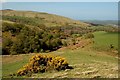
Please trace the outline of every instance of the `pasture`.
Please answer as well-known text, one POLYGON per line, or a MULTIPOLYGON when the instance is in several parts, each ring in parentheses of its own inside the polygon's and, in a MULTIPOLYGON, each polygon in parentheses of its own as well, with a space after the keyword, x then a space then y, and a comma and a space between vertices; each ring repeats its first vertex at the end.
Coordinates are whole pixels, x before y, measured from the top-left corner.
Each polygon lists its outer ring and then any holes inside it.
MULTIPOLYGON (((31 57, 37 54, 50 54, 57 55, 63 57, 68 61, 69 65, 73 67, 75 69, 69 70, 70 69, 63 71, 55 71, 51 72, 41 73, 32 74, 31 78, 68 78, 66 77, 73 78, 94 78, 98 77, 105 78, 117 78, 118 76, 118 58, 116 56, 112 56, 105 53, 107 53, 107 50, 111 50, 110 48, 110 44, 114 45, 113 51, 114 50, 118 50, 118 34, 116 33, 109 33, 102 31, 98 32, 95 32, 94 35, 94 39, 93 37, 94 43, 89 45, 87 48, 78 48, 73 50, 69 49, 59 50, 47 53, 33 53, 29 54, 11 55, 4 55, 2 56, 2 60, 3 64, 2 65, 3 70, 2 72, 3 78, 8 78, 12 77, 16 78, 18 76, 12 76, 10 75, 16 73, 18 69, 19 69, 28 62, 31 57), (93 47, 91 48, 93 49, 89 48, 88 50, 88 47, 93 47)), ((19 78, 28 78, 28 76, 22 76, 19 78)), ((112 52, 110 52, 108 53, 112 54, 112 52)))
POLYGON ((97 50, 109 51, 111 49, 111 45, 113 45, 113 49, 116 50, 118 50, 118 36, 120 33, 118 35, 117 31, 116 33, 109 32, 99 31, 100 32, 95 32, 94 35, 95 36, 93 40, 94 40, 95 43, 93 44, 93 48, 97 50))
MULTIPOLYGON (((79 50, 67 50, 57 51, 50 53, 46 53, 48 54, 52 54, 61 56, 67 59, 68 63, 75 69, 62 71, 57 72, 57 71, 42 73, 33 74, 31 77, 40 78, 56 78, 61 77, 59 78, 69 77, 74 78, 72 77, 77 78, 75 77, 80 78, 90 78, 99 76, 102 77, 118 77, 117 74, 117 70, 118 70, 117 68, 118 64, 117 66, 118 61, 117 61, 118 59, 112 56, 106 54, 102 54, 91 51, 85 51, 81 49, 77 49, 79 50), (110 74, 112 75, 107 75, 110 74)), ((4 78, 9 77, 7 78, 11 77, 10 74, 16 73, 18 69, 19 69, 29 61, 29 58, 36 54, 40 54, 39 53, 35 53, 35 54, 16 55, 8 56, 3 56, 3 69, 2 73, 4 78)), ((28 77, 26 76, 21 76, 24 77, 28 77)), ((16 77, 18 76, 13 76, 16 77)), ((42 54, 44 54, 43 52, 42 54)))

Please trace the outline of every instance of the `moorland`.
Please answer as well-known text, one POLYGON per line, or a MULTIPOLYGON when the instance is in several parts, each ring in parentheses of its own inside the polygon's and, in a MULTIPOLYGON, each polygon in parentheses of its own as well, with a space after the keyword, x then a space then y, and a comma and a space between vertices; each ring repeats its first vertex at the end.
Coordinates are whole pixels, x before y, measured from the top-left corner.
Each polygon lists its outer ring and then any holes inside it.
MULTIPOLYGON (((35 78, 118 78, 118 49, 119 51, 118 44, 118 37, 120 33, 119 32, 118 27, 113 27, 115 26, 105 24, 101 24, 89 23, 71 19, 69 18, 53 14, 45 13, 41 12, 25 11, 18 11, 12 10, 6 9, 8 10, 1 10, 2 14, 0 15, 2 18, 1 22, 2 24, 2 31, 1 29, 2 35, 1 37, 2 41, 2 73, 1 73, 3 78, 26 78, 30 77, 35 78), (41 63, 37 64, 40 66, 42 65, 42 69, 43 68, 47 70, 41 73, 40 69, 37 71, 33 71, 33 73, 25 72, 25 70, 23 71, 22 75, 17 76, 17 71, 21 68, 28 63, 30 58, 35 56, 37 55, 50 55, 59 56, 62 58, 59 58, 57 66, 59 64, 60 60, 64 59, 63 60, 59 66, 59 71, 58 69, 57 71, 58 67, 52 70, 46 69, 47 67, 41 63), (72 67, 72 69, 67 69, 65 66, 63 70, 63 68, 66 64, 72 67)), ((49 58, 51 57, 42 57, 43 60, 47 60, 46 64, 48 64, 49 58)), ((42 58, 36 59, 38 58, 34 58, 38 61, 42 58)), ((53 60, 54 62, 54 58, 52 58, 53 60)), ((35 67, 34 70, 36 70, 35 67)))

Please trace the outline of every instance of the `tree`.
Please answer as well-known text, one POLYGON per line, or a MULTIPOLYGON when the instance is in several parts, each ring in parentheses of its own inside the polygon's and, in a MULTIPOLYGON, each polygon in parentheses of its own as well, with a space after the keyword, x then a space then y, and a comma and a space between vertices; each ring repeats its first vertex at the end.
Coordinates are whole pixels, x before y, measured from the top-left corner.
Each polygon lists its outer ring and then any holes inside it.
POLYGON ((2 47, 2 51, 3 55, 5 55, 8 54, 6 55, 10 54, 10 49, 13 43, 11 39, 6 37, 4 37, 3 40, 2 47))

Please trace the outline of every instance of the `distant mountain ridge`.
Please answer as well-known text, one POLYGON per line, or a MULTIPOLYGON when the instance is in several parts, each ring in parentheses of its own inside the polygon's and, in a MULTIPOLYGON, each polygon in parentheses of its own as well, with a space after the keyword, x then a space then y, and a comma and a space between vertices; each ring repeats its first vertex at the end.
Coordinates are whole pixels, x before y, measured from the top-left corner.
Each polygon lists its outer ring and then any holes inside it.
POLYGON ((118 25, 118 20, 81 20, 81 21, 90 23, 103 25, 118 25))

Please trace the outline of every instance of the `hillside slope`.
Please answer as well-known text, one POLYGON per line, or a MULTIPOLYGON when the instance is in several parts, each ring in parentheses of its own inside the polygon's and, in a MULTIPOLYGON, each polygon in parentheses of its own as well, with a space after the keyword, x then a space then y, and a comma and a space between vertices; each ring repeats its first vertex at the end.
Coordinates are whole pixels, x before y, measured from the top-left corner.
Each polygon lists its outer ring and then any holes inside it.
POLYGON ((50 14, 41 12, 25 11, 20 11, 10 10, 1 10, 0 13, 2 11, 2 15, 0 15, 1 16, 3 17, 3 21, 5 19, 6 20, 10 20, 8 18, 18 17, 23 18, 21 17, 27 18, 35 20, 33 21, 39 20, 39 22, 37 21, 39 23, 43 22, 41 23, 44 24, 47 26, 56 26, 71 25, 75 25, 83 27, 82 26, 88 27, 86 26, 91 26, 89 24, 81 22, 76 20, 72 20, 72 19, 66 17, 60 16, 54 14, 50 14))

